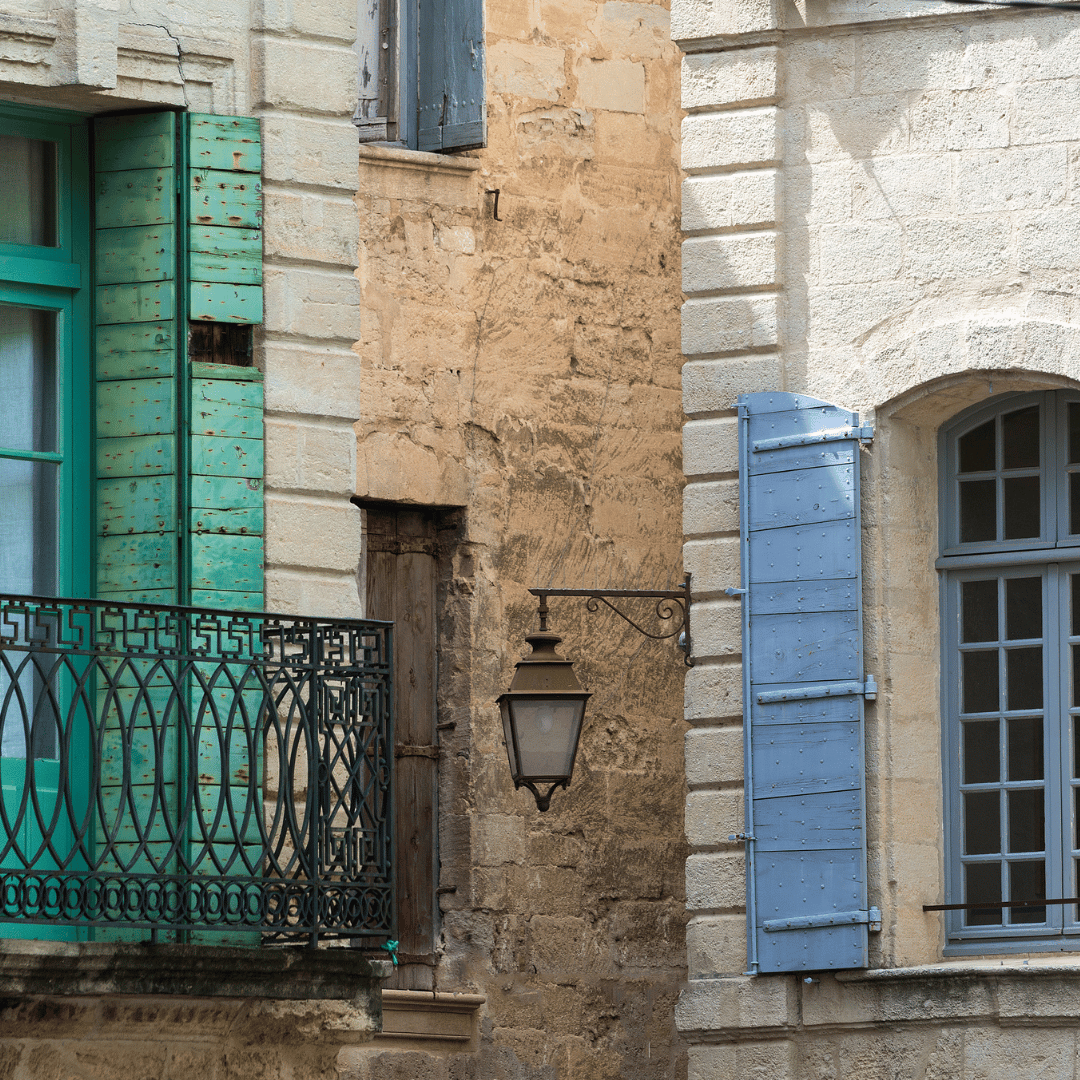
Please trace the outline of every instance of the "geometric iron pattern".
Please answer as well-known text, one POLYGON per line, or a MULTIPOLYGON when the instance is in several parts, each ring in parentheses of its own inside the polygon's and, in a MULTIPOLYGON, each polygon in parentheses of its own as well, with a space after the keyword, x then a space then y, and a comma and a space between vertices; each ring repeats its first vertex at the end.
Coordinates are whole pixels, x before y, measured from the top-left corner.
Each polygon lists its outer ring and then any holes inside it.
POLYGON ((310 618, 157 605, 0 595, 0 938, 6 923, 46 923, 93 927, 97 940, 223 941, 222 931, 247 932, 235 942, 316 944, 321 938, 385 938, 393 935, 391 625, 372 621, 310 618))

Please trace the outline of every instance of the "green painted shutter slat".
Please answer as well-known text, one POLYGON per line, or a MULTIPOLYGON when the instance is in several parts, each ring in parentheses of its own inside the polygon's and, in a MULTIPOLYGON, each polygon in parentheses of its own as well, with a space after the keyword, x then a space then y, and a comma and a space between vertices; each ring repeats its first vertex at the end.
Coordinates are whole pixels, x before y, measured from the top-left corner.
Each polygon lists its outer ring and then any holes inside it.
POLYGON ((175 172, 173 167, 168 168, 135 170, 115 173, 98 173, 95 203, 95 221, 97 229, 102 229, 163 224, 175 222, 175 172))
POLYGON ((189 512, 190 530, 194 533, 226 533, 244 535, 264 535, 264 511, 261 505, 257 507, 243 508, 204 508, 192 507, 189 512))
POLYGON ((189 159, 192 168, 223 170, 260 174, 262 167, 260 122, 256 118, 219 116, 204 114, 192 114, 189 118, 189 159))
POLYGON ((98 439, 96 457, 98 478, 111 478, 166 474, 174 474, 176 470, 176 447, 174 439, 164 439, 159 435, 130 438, 98 439))
POLYGON ((118 479, 98 479, 97 486, 98 525, 102 536, 113 536, 131 533, 167 532, 173 529, 177 502, 175 476, 149 476, 118 479))
POLYGON ((419 33, 418 146, 420 150, 441 151, 486 146, 485 56, 482 0, 431 0, 419 6, 419 33))
POLYGON ((263 319, 262 286, 262 236, 261 129, 258 119, 192 115, 188 119, 188 249, 186 260, 189 294, 189 316, 190 320, 242 324, 260 324, 263 319))
POLYGON ((198 282, 192 279, 190 287, 190 300, 189 315, 192 320, 246 324, 260 324, 263 318, 262 285, 248 285, 198 282))
POLYGON ((153 323, 112 324, 98 327, 96 337, 97 375, 98 381, 154 377, 175 377, 177 366, 177 346, 175 321, 167 320, 153 323))
POLYGON ((167 281, 175 278, 176 255, 176 229, 170 224, 162 226, 138 227, 98 230, 96 238, 96 277, 98 285, 137 281, 167 281))
POLYGON ((193 280, 208 282, 221 282, 256 285, 262 285, 262 236, 259 230, 198 225, 190 225, 188 231, 189 263, 193 280))
POLYGON ((261 439, 239 439, 196 435, 191 437, 191 469, 193 474, 256 478, 261 480, 263 475, 263 443, 261 439))
POLYGON ((173 165, 175 157, 175 132, 164 113, 99 118, 95 123, 96 135, 96 167, 98 172, 118 172, 136 169, 159 168, 173 165))
POLYGON ((177 115, 164 112, 95 120, 95 346, 97 470, 98 594, 123 599, 158 597, 174 604, 180 599, 178 537, 176 533, 179 381, 178 275, 181 234, 177 211, 177 115))
POLYGON ((97 394, 97 430, 100 438, 130 437, 160 434, 172 434, 175 430, 175 382, 171 379, 140 379, 128 381, 107 381, 99 384, 97 394))
POLYGON ((98 324, 124 324, 173 320, 176 315, 176 288, 174 280, 145 283, 131 283, 99 286, 96 291, 95 306, 95 317, 98 324))
POLYGON ((244 477, 209 475, 192 475, 190 479, 191 503, 192 508, 243 509, 263 508, 262 478, 244 477))
POLYGON ((191 196, 190 223, 195 225, 247 229, 259 229, 262 222, 262 204, 261 183, 258 177, 247 173, 234 173, 217 170, 192 169, 191 174, 191 196))
POLYGON ((196 533, 191 536, 192 560, 192 587, 198 589, 245 592, 261 592, 263 580, 263 540, 261 536, 249 536, 213 533, 196 533))

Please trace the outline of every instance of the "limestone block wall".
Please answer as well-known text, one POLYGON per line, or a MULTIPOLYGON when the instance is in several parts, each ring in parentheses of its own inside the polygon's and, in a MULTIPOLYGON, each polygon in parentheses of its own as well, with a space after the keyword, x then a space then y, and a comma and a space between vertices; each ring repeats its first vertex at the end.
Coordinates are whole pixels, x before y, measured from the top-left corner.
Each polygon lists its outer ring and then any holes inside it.
MULTIPOLYGON (((683 50, 683 344, 685 561, 695 576, 695 635, 708 660, 688 675, 686 693, 688 958, 691 982, 678 1021, 693 1043, 691 1071, 709 1077, 775 1064, 781 1075, 891 1076, 887 1060, 860 1047, 857 1025, 899 1033, 888 1055, 912 1054, 909 1075, 1005 1076, 1025 1042, 1007 1031, 1015 1021, 954 997, 921 1029, 912 972, 943 963, 944 933, 940 916, 921 909, 943 898, 937 546, 937 430, 950 416, 994 393, 1077 385, 1073 227, 1077 131, 1063 101, 1073 99, 1080 26, 1055 13, 988 14, 924 5, 785 5, 675 3, 672 30, 683 50), (884 984, 863 976, 821 981, 820 992, 843 1004, 830 1035, 806 1012, 819 990, 788 977, 741 978, 746 961, 742 846, 727 843, 743 822, 739 605, 723 596, 724 586, 738 583, 736 395, 771 388, 804 392, 862 412, 878 432, 863 458, 865 664, 883 689, 866 715, 870 903, 883 909, 883 931, 871 937, 871 968, 891 972, 895 1016, 873 1011, 884 984), (759 1009, 794 1040, 755 1057, 759 1009), (938 1041, 961 1014, 967 1031, 947 1065, 938 1041), (749 1042, 744 1056, 703 1045, 713 1039, 749 1042)), ((1024 982, 1028 1013, 1052 1014, 1050 981, 1024 982)), ((981 970, 953 972, 962 997, 987 991, 981 970)), ((1067 1007, 1049 1025, 1069 1026, 1067 1007)))
POLYGON ((682 656, 673 642, 650 642, 609 613, 588 614, 581 601, 552 600, 552 622, 591 697, 574 778, 544 815, 510 780, 495 699, 508 686, 537 610, 530 586, 655 588, 681 581, 678 510, 681 481, 678 316, 678 59, 668 36, 668 4, 613 1, 524 5, 494 0, 486 6, 489 140, 484 150, 444 158, 389 148, 361 148, 362 419, 358 425, 358 495, 363 499, 432 508, 451 507, 439 536, 439 840, 441 907, 434 989, 484 994, 478 1049, 453 1055, 418 1043, 413 1054, 373 1046, 352 1056, 348 1076, 363 1080, 392 1076, 535 1078, 603 1077, 676 1078, 685 1075, 686 1053, 674 1029, 674 1005, 685 971, 683 924, 682 656))

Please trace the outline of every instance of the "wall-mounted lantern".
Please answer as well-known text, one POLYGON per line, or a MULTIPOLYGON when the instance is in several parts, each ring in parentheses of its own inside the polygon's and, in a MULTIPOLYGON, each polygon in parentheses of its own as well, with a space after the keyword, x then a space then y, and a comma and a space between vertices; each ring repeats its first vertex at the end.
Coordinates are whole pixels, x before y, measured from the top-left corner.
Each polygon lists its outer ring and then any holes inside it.
POLYGON ((660 640, 678 636, 687 666, 692 666, 689 620, 691 575, 687 574, 680 590, 578 590, 530 589, 539 599, 540 630, 525 637, 532 651, 518 663, 509 689, 498 698, 511 773, 516 788, 527 787, 535 797, 539 811, 547 811, 555 788, 566 788, 571 780, 587 700, 592 695, 582 689, 570 661, 559 656, 555 649, 562 639, 548 630, 548 596, 570 596, 586 598, 589 612, 596 612, 602 603, 645 636, 660 640), (610 598, 656 598, 656 615, 662 622, 678 618, 678 625, 661 633, 651 633, 610 603, 610 598))

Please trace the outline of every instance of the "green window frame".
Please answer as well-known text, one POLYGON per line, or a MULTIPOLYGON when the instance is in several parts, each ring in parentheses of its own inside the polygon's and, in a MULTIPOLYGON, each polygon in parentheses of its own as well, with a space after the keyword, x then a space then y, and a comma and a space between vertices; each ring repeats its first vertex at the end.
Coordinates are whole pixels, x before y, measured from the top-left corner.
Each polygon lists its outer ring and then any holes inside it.
POLYGON ((940 447, 941 553, 942 682, 947 904, 977 906, 948 912, 946 954, 1080 950, 1080 904, 1038 903, 1080 896, 1080 395, 1066 391, 1003 395, 961 414, 942 430, 940 447))
POLYGON ((56 245, 47 247, 0 242, 0 303, 55 313, 57 430, 55 451, 31 451, 0 445, 0 458, 52 462, 58 466, 57 570, 56 590, 60 595, 81 596, 90 594, 93 565, 92 454, 92 383, 90 365, 89 181, 86 121, 81 115, 52 113, 44 121, 39 111, 3 105, 0 109, 0 134, 52 143, 56 145, 56 245))

